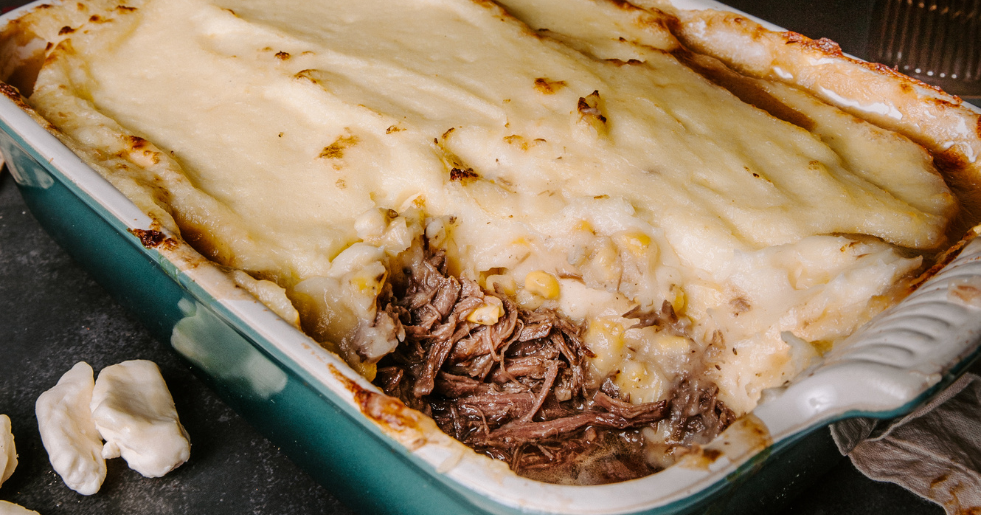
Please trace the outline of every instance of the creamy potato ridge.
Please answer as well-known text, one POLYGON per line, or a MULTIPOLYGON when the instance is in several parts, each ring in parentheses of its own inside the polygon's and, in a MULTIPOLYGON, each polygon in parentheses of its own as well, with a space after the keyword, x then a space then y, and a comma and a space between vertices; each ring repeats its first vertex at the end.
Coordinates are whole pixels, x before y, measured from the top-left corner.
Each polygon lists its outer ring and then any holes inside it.
POLYGON ((142 208, 221 264, 249 272, 239 281, 291 321, 301 317, 303 328, 371 377, 374 362, 395 344, 383 329, 371 327, 388 262, 423 234, 447 250, 452 272, 513 295, 522 307, 553 307, 584 326, 596 382, 610 375, 633 402, 658 401, 711 345, 711 377, 720 387, 719 398, 739 414, 752 409, 764 389, 787 381, 819 353, 896 299, 903 279, 922 265, 913 249, 930 250, 941 246, 956 203, 924 150, 903 137, 874 127, 788 86, 766 85, 773 97, 807 114, 810 131, 744 103, 682 63, 665 14, 588 0, 496 3, 465 0, 310 2, 211 0, 145 0, 65 5, 55 19, 68 23, 38 22, 37 32, 54 43, 29 101, 69 138, 72 146, 142 208), (622 316, 633 308, 658 310, 665 302, 692 321, 691 338, 672 336, 622 316))

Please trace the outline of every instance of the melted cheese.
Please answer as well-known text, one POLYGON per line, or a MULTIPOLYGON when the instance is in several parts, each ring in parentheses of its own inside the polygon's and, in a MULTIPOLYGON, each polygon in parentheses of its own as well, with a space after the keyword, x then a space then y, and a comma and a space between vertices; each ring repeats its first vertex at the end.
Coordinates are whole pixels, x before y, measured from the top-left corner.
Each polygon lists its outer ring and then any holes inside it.
POLYGON ((453 272, 476 279, 491 274, 518 286, 540 272, 564 278, 555 297, 518 287, 517 300, 527 307, 550 305, 593 328, 593 344, 616 355, 598 354, 594 371, 617 372, 635 400, 656 400, 689 363, 677 342, 649 330, 629 329, 611 336, 602 328, 631 327, 621 315, 636 305, 658 308, 666 300, 694 320, 693 345, 722 347, 717 378, 725 402, 740 413, 751 409, 763 388, 781 383, 797 372, 781 331, 809 341, 835 340, 855 329, 879 308, 869 300, 889 293, 890 287, 920 264, 893 248, 931 249, 941 245, 956 203, 923 150, 903 137, 882 131, 789 87, 774 87, 769 93, 809 118, 811 132, 746 103, 696 72, 670 52, 679 48, 662 14, 599 2, 505 2, 514 15, 493 3, 456 0, 280 3, 270 0, 144 0, 125 10, 107 2, 99 18, 75 23, 70 33, 48 36, 59 43, 49 54, 30 102, 69 137, 83 155, 138 204, 219 262, 277 282, 297 306, 308 332, 341 344, 338 350, 356 365, 388 350, 376 337, 368 350, 346 348, 348 337, 374 319, 373 299, 385 278, 374 267, 425 230, 447 247, 453 272), (374 246, 373 258, 352 268, 347 257, 355 244, 374 246), (406 214, 408 209, 425 213, 425 224, 406 214), (378 211, 396 210, 393 219, 378 219, 378 211))

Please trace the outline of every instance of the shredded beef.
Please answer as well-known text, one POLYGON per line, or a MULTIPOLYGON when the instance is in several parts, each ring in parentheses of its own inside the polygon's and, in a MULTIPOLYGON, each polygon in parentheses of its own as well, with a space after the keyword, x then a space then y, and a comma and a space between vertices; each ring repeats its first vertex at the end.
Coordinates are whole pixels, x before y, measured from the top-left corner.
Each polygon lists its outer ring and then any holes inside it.
MULTIPOLYGON (((379 311, 396 320, 405 337, 393 353, 380 360, 375 383, 388 394, 432 417, 442 430, 481 453, 505 461, 519 474, 545 481, 576 484, 610 483, 641 477, 660 470, 645 459, 643 430, 665 420, 671 430, 670 445, 684 446, 707 442, 734 421, 733 413, 716 399, 717 387, 706 380, 686 377, 676 386, 671 400, 636 405, 621 397, 610 380, 591 392, 587 387, 586 358, 593 356, 581 339, 582 329, 549 309, 524 310, 502 294, 483 291, 474 281, 448 276, 443 252, 427 250, 424 257, 408 264, 379 298, 379 311), (481 325, 467 321, 467 316, 490 296, 498 297, 505 312, 494 325, 481 325)), ((658 313, 630 312, 644 326, 655 325, 679 335, 688 329, 667 302, 658 313)))

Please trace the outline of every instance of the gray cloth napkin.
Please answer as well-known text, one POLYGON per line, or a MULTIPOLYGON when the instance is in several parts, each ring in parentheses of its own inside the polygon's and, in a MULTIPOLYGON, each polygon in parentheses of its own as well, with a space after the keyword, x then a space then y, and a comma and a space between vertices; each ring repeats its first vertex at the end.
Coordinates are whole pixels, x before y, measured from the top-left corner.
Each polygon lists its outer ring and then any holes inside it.
POLYGON ((855 467, 871 479, 896 483, 926 499, 941 505, 948 515, 981 514, 981 376, 966 374, 927 404, 901 419, 886 421, 871 419, 848 419, 831 425, 831 433, 840 451, 848 455, 855 467))

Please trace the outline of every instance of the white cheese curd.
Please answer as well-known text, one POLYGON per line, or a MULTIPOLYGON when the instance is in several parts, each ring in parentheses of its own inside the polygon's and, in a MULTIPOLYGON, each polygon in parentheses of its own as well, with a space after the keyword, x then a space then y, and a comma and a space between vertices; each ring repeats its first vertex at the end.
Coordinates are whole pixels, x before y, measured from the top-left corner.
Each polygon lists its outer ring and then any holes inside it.
POLYGON ((106 459, 122 456, 130 467, 146 477, 161 477, 185 462, 190 456, 189 437, 180 422, 171 395, 156 364, 146 360, 131 360, 104 368, 96 380, 91 400, 91 413, 96 427, 106 442, 101 455, 106 459))
POLYGON ((37 512, 16 504, 0 500, 0 515, 41 515, 37 512))
POLYGON ((13 473, 18 463, 18 459, 11 427, 11 421, 7 415, 0 415, 0 485, 2 485, 13 473))
POLYGON ((62 478, 68 487, 83 495, 91 495, 98 492, 106 476, 106 464, 101 454, 102 440, 93 421, 90 405, 94 384, 92 367, 84 362, 80 362, 64 374, 55 386, 40 395, 36 402, 36 413, 41 439, 54 469, 62 478))
MULTIPOLYGON (((901 296, 902 280, 922 264, 917 254, 940 247, 957 204, 923 148, 786 86, 768 86, 768 95, 793 108, 804 122, 790 123, 742 101, 690 68, 675 39, 655 13, 601 2, 507 0, 499 4, 466 0, 311 2, 285 4, 272 0, 138 0, 121 9, 116 2, 88 2, 83 17, 69 4, 72 32, 51 24, 51 48, 29 101, 80 154, 141 207, 211 258, 283 289, 306 331, 370 379, 376 362, 398 344, 390 328, 377 325, 375 297, 385 288, 392 260, 423 233, 446 250, 450 273, 508 292, 525 308, 552 307, 586 328, 594 382, 610 377, 636 402, 664 399, 674 383, 697 365, 690 356, 707 356, 723 402, 738 414, 753 409, 762 390, 790 380, 805 361, 780 337, 783 332, 824 350, 901 296), (635 307, 650 311, 666 305, 690 322, 690 335, 669 334, 621 316, 635 307)), ((474 317, 497 313, 490 306, 474 317)))

